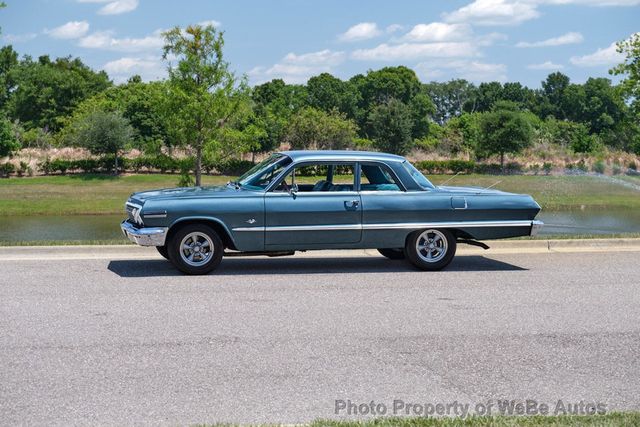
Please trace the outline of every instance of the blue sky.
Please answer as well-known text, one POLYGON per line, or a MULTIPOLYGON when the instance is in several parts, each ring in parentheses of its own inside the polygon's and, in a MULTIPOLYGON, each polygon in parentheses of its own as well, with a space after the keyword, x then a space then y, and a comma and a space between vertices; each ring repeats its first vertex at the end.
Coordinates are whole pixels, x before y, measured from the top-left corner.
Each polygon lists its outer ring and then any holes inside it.
POLYGON ((574 82, 582 82, 591 76, 607 76, 607 70, 621 59, 613 44, 640 30, 640 0, 449 0, 445 1, 409 0, 325 0, 321 1, 301 0, 215 0, 206 1, 184 0, 4 0, 9 6, 0 12, 3 44, 12 44, 20 54, 61 56, 76 55, 93 68, 106 70, 116 83, 139 73, 146 81, 166 75, 166 65, 161 61, 162 31, 177 25, 211 22, 225 31, 225 54, 237 74, 246 74, 252 84, 280 77, 291 83, 305 82, 309 77, 325 71, 346 79, 357 73, 392 65, 405 65, 414 69, 422 81, 445 81, 455 77, 475 81, 518 81, 536 88, 548 73, 559 70, 569 75, 574 82))

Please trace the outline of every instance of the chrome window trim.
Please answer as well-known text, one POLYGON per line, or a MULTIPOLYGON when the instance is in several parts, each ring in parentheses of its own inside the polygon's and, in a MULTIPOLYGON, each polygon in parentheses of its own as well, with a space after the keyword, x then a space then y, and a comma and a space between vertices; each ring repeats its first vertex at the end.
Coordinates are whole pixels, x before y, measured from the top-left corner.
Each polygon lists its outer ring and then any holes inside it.
POLYGON ((541 228, 543 224, 541 221, 523 220, 508 220, 506 221, 467 221, 445 222, 404 223, 363 224, 345 224, 323 225, 287 226, 275 226, 241 227, 233 228, 232 231, 245 232, 265 232, 298 231, 326 231, 355 230, 359 229, 366 230, 384 230, 407 229, 440 228, 470 228, 493 227, 533 227, 541 228))

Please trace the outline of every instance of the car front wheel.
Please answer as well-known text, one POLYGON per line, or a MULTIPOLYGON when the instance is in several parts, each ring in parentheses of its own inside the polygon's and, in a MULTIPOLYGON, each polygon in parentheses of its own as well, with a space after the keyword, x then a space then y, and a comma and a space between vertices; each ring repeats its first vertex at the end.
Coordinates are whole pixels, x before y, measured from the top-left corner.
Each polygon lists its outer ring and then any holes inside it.
POLYGON ((165 244, 165 246, 156 246, 156 248, 159 254, 163 257, 168 260, 170 259, 168 253, 168 248, 165 244))
POLYGON ((209 273, 219 265, 222 259, 224 248, 222 241, 216 232, 209 226, 202 224, 190 224, 179 229, 173 236, 168 246, 168 251, 171 262, 181 271, 187 274, 194 275, 200 275, 209 273))
POLYGON ((405 253, 410 262, 420 269, 428 271, 434 271, 439 270, 447 266, 452 260, 456 251, 456 239, 450 231, 442 229, 428 229, 416 231, 407 238, 405 249, 405 253))

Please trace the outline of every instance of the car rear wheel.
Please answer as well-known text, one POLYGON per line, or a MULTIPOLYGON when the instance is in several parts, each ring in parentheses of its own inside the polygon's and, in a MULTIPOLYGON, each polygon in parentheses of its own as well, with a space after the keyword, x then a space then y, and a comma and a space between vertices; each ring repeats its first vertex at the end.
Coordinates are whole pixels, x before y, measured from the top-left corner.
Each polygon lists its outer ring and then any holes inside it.
POLYGON ((156 248, 159 254, 163 257, 168 260, 170 259, 168 253, 168 249, 166 245, 164 246, 156 246, 156 248))
POLYGON ((405 259, 404 249, 400 248, 384 248, 382 249, 377 249, 379 253, 389 259, 394 260, 400 260, 405 259))
POLYGON ((215 231, 209 226, 202 224, 190 224, 179 229, 173 236, 168 246, 168 251, 171 262, 181 271, 187 274, 194 275, 199 275, 206 274, 217 268, 222 259, 224 248, 223 242, 215 231))
POLYGON ((456 239, 450 231, 442 229, 427 229, 417 231, 411 234, 407 239, 405 249, 405 253, 410 262, 420 269, 427 271, 437 271, 447 266, 452 260, 456 251, 456 239))

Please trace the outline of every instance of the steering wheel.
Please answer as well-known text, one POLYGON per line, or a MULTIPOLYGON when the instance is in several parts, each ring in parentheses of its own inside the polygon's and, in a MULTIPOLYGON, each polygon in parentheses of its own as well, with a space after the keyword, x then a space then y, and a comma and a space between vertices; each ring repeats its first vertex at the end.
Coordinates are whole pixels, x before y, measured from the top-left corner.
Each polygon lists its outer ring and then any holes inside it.
POLYGON ((290 192, 290 188, 288 184, 286 183, 286 179, 283 179, 282 183, 284 191, 286 192, 290 192))

